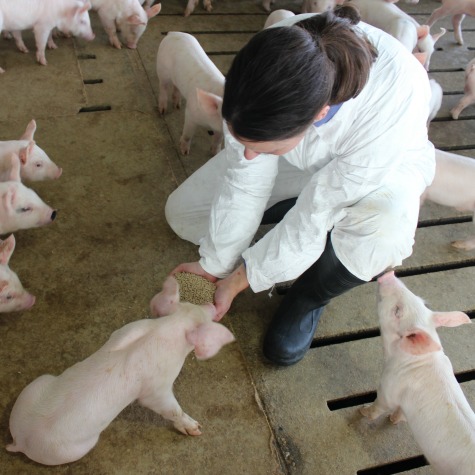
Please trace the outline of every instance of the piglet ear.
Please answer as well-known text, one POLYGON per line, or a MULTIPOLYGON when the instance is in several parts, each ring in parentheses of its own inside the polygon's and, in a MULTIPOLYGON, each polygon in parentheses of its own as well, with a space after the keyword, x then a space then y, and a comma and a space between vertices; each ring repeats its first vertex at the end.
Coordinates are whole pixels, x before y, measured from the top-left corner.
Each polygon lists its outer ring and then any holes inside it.
POLYGON ((432 35, 432 36, 434 43, 442 36, 446 33, 447 30, 444 28, 440 28, 440 32, 432 35))
POLYGON ((234 335, 224 326, 215 322, 209 322, 200 325, 196 328, 187 332, 186 334, 186 338, 189 343, 194 346, 195 354, 198 359, 202 360, 210 358, 217 354, 224 345, 234 341, 234 335))
POLYGON ((414 329, 406 332, 401 340, 400 347, 405 351, 413 355, 420 355, 441 350, 440 344, 433 340, 429 334, 422 330, 418 329, 414 329))
POLYGON ((219 114, 222 108, 222 101, 223 101, 222 97, 216 95, 205 91, 201 89, 197 88, 196 91, 198 102, 207 115, 214 115, 219 114))
POLYGON ((175 312, 178 306, 179 300, 179 285, 177 281, 173 276, 169 276, 165 281, 162 288, 162 291, 153 297, 150 303, 151 315, 159 317, 169 315, 175 312))
POLYGON ((471 323, 471 319, 465 313, 458 311, 454 311, 450 312, 435 312, 432 317, 434 323, 436 327, 444 326, 445 327, 454 327, 462 325, 462 324, 471 323))
POLYGON ((149 19, 157 15, 161 10, 161 3, 158 3, 152 7, 145 10, 146 13, 148 18, 149 19))
POLYGON ((15 239, 13 234, 12 233, 9 237, 4 240, 0 240, 0 264, 4 265, 8 265, 8 263, 13 252, 15 247, 15 239))
POLYGON ((415 52, 413 54, 418 61, 424 66, 428 55, 426 52, 415 52))
POLYGON ((26 130, 25 131, 21 137, 20 140, 33 140, 34 134, 36 130, 36 123, 34 119, 32 119, 27 126, 26 130))

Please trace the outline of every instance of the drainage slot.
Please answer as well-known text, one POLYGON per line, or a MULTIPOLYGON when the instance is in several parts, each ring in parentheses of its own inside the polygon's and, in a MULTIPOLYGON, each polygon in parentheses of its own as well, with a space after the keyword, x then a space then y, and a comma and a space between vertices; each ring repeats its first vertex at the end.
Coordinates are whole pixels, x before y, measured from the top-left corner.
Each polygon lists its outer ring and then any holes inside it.
MULTIPOLYGON (((459 383, 465 383, 463 382, 473 381, 475 378, 475 370, 467 370, 469 371, 462 372, 455 374, 456 378, 459 383)), ((472 311, 467 313, 472 319, 474 316, 474 312, 472 311)))
POLYGON ((472 216, 457 216, 459 217, 454 217, 442 218, 426 220, 419 222, 417 227, 420 228, 430 227, 435 226, 448 225, 464 223, 471 222, 472 220, 472 216))
POLYGON ((78 57, 78 59, 85 60, 92 59, 96 59, 96 55, 94 54, 80 54, 76 57, 78 57))
POLYGON ((357 471, 357 475, 391 475, 401 473, 410 470, 418 468, 429 465, 427 461, 423 455, 412 457, 407 459, 389 463, 374 467, 357 471))
MULTIPOLYGON (((445 151, 449 151, 468 150, 474 150, 475 148, 475 144, 471 144, 473 145, 464 145, 456 146, 440 147, 436 147, 439 148, 441 150, 445 151)), ((465 118, 466 121, 469 118, 465 118)))
POLYGON ((397 271, 396 274, 399 277, 405 277, 431 273, 465 268, 468 267, 475 267, 475 259, 471 258, 464 261, 439 264, 423 266, 416 268, 404 270, 397 271))
POLYGON ((452 72, 458 72, 465 71, 464 68, 441 68, 437 69, 430 69, 429 73, 435 73, 452 72))
POLYGON ((318 338, 313 340, 310 348, 317 348, 360 340, 365 339, 372 338, 380 336, 379 328, 375 328, 354 333, 334 336, 318 338))
POLYGON ((84 107, 79 110, 80 113, 87 112, 91 112, 108 111, 112 109, 111 106, 91 106, 89 107, 84 107))
POLYGON ((103 83, 103 80, 101 79, 87 79, 82 82, 85 84, 98 84, 103 83))
POLYGON ((375 400, 377 395, 376 391, 369 391, 371 392, 351 396, 333 400, 327 401, 327 405, 330 411, 334 411, 357 406, 370 403, 375 400))
POLYGON ((443 95, 447 96, 452 95, 462 95, 465 93, 462 91, 446 91, 448 92, 443 92, 443 95))

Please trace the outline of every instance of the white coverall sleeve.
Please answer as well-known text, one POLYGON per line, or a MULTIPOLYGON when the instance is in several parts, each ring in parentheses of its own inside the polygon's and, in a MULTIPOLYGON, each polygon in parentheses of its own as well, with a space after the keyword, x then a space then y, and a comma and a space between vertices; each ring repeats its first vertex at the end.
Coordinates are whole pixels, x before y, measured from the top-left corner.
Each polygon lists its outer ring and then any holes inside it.
POLYGON ((244 147, 234 139, 224 124, 225 140, 225 158, 227 162, 227 171, 217 189, 211 208, 208 234, 200 243, 200 265, 209 273, 219 278, 225 277, 233 271, 237 265, 243 251, 247 248, 259 225, 273 188, 278 169, 278 156, 262 154, 251 160, 246 160, 243 155, 244 147))

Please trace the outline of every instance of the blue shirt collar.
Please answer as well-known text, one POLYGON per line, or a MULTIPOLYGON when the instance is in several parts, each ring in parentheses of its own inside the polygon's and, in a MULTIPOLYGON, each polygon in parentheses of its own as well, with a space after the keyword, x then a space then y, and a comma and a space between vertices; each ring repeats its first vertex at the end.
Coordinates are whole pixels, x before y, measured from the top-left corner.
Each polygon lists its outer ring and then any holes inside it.
POLYGON ((329 110, 326 116, 322 119, 313 123, 314 126, 318 127, 326 123, 333 118, 333 117, 338 111, 342 105, 344 103, 339 103, 341 104, 332 105, 329 110))

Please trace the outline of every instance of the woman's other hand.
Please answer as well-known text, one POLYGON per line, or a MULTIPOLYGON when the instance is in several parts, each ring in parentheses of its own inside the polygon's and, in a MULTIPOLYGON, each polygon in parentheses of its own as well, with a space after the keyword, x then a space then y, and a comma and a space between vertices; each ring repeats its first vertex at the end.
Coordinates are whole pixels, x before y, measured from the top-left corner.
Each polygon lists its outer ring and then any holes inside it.
POLYGON ((249 286, 244 265, 242 264, 227 277, 221 280, 216 283, 217 288, 215 294, 215 305, 217 313, 216 321, 219 321, 228 311, 236 295, 249 286))

